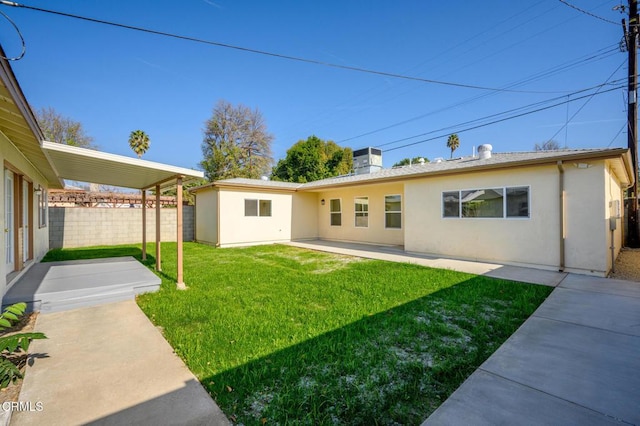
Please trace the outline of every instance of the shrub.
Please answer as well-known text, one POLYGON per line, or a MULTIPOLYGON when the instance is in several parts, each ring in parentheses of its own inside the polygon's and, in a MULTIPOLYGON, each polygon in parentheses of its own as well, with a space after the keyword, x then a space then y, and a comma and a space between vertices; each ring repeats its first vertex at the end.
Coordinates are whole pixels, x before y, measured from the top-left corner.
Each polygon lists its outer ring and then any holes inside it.
POLYGON ((16 355, 22 351, 27 352, 31 340, 36 339, 43 339, 47 337, 42 333, 33 332, 29 333, 18 333, 6 335, 13 324, 19 321, 24 314, 27 306, 26 303, 16 303, 6 308, 0 316, 0 389, 6 388, 10 384, 23 376, 19 368, 11 361, 16 355))

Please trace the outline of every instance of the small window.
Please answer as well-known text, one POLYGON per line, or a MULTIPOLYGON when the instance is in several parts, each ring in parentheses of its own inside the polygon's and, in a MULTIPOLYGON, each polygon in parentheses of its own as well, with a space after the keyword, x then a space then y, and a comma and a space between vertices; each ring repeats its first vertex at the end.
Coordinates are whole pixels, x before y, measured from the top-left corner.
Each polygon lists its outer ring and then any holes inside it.
POLYGON ((385 227, 395 229, 401 229, 402 216, 401 215, 401 195, 392 195, 388 196, 385 196, 385 227))
POLYGON ((37 192, 38 214, 38 218, 39 228, 47 227, 48 217, 47 219, 48 213, 48 199, 47 190, 40 188, 40 192, 37 192))
POLYGON ((461 191, 462 211, 462 217, 503 218, 504 202, 503 188, 496 188, 494 189, 482 189, 461 191))
POLYGON ((265 217, 270 217, 272 214, 272 209, 271 200, 245 199, 245 216, 252 217, 258 216, 265 217))
POLYGON ((341 226, 341 199, 330 199, 330 222, 331 226, 341 226))
POLYGON ((244 200, 245 204, 245 216, 258 216, 258 200, 254 199, 246 199, 244 200))
POLYGON ((262 217, 269 217, 272 215, 271 210, 271 200, 259 200, 259 205, 260 209, 259 214, 262 217))
POLYGON ((355 227, 368 227, 368 197, 355 197, 355 227))
POLYGON ((529 187, 514 187, 506 189, 506 213, 507 217, 529 217, 529 187))
POLYGON ((443 192, 443 217, 460 217, 460 202, 459 191, 451 191, 447 192, 443 192))

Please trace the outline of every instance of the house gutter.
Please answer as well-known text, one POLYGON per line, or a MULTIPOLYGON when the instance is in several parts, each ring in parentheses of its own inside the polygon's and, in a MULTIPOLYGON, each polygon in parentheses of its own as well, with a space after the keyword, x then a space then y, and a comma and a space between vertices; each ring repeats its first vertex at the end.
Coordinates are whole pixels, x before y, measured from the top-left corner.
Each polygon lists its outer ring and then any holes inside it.
POLYGON ((564 174, 563 161, 559 160, 557 163, 559 174, 559 226, 559 272, 564 272, 565 266, 565 189, 564 174))

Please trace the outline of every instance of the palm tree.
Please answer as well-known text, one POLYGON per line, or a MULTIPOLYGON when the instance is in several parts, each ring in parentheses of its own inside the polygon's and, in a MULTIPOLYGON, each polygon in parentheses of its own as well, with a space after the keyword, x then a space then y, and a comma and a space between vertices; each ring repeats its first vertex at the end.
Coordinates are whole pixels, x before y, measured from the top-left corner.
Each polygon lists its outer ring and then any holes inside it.
POLYGON ((144 153, 149 149, 150 144, 150 140, 148 135, 144 131, 140 130, 136 130, 131 132, 129 139, 129 144, 132 150, 137 154, 138 158, 141 158, 144 153))
POLYGON ((459 147, 460 143, 459 139, 457 134, 454 133, 449 136, 447 142, 447 146, 451 151, 451 159, 453 156, 453 152, 459 147))

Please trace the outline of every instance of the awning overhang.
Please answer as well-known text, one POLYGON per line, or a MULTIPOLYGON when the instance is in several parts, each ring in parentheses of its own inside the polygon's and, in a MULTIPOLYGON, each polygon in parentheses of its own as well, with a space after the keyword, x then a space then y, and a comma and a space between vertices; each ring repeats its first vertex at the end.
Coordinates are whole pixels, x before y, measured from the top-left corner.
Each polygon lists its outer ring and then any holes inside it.
POLYGON ((41 144, 43 150, 61 178, 71 180, 144 190, 154 188, 157 184, 163 189, 173 186, 177 177, 181 177, 183 182, 204 177, 204 172, 135 158, 45 141, 41 144))

